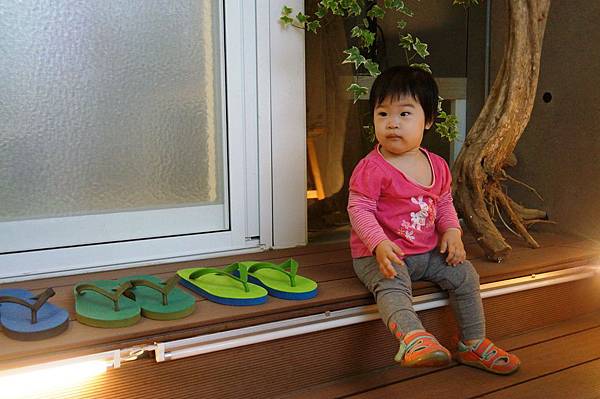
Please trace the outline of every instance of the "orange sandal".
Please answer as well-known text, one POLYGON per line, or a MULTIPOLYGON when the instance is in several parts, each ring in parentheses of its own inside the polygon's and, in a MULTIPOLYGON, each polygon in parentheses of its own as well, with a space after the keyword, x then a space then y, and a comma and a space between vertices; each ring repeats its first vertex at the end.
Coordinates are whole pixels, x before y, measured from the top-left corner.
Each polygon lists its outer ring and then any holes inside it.
POLYGON ((403 367, 430 367, 443 366, 449 364, 450 360, 450 352, 438 342, 434 336, 423 330, 415 330, 407 334, 401 341, 399 350, 395 357, 395 361, 399 362, 403 367))
POLYGON ((458 344, 458 351, 455 356, 455 360, 465 365, 483 369, 489 372, 497 374, 506 375, 514 373, 519 369, 521 362, 517 356, 509 353, 493 344, 489 339, 485 338, 476 344, 470 347, 460 342, 458 344))

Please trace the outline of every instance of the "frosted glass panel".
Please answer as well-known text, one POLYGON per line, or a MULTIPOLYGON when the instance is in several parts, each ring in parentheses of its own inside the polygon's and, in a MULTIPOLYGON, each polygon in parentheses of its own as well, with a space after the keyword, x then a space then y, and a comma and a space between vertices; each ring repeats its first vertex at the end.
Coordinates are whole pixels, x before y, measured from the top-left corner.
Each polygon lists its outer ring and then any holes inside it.
POLYGON ((221 38, 222 24, 217 0, 104 0, 100 1, 80 0, 29 1, 3 0, 0 6, 0 221, 116 212, 123 211, 224 203, 223 100, 221 38))

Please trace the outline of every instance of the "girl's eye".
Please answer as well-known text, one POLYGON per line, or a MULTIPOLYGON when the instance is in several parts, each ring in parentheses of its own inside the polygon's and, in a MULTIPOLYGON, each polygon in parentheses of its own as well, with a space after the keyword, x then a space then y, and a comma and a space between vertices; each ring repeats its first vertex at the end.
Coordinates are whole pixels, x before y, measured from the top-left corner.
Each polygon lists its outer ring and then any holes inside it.
POLYGON ((409 116, 410 114, 410 112, 403 112, 399 115, 404 116, 409 116))
POLYGON ((379 112, 378 115, 382 117, 388 116, 387 115, 387 113, 385 112, 379 112))

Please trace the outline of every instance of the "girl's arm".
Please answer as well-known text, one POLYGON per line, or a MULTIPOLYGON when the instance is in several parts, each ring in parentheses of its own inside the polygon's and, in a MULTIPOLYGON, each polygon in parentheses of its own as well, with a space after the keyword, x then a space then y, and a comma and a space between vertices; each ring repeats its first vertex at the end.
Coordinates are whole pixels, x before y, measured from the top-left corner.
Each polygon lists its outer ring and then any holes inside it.
POLYGON ((388 278, 394 278, 397 273, 392 264, 392 262, 403 266, 402 258, 404 254, 400 247, 388 239, 375 217, 376 201, 358 193, 350 191, 348 206, 348 212, 353 229, 368 248, 371 253, 375 252, 375 256, 377 260, 381 273, 388 278))
POLYGON ((388 238, 379 224, 375 216, 375 212, 377 207, 375 200, 356 192, 350 191, 347 209, 352 227, 362 241, 367 247, 372 254, 377 246, 377 245, 388 238))

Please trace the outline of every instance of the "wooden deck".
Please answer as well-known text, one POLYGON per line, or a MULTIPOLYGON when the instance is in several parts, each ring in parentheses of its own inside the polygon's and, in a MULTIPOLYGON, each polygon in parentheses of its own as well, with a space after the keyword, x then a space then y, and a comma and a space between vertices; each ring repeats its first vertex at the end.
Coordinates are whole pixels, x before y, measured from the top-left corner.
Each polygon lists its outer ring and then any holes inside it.
MULTIPOLYGON (((278 261, 293 257, 300 262, 302 274, 319 281, 319 296, 309 301, 286 301, 270 298, 266 304, 253 307, 231 307, 215 304, 197 296, 197 309, 193 315, 182 320, 162 322, 144 319, 134 326, 118 329, 102 329, 85 326, 75 321, 72 286, 80 281, 94 279, 112 279, 142 273, 167 278, 180 268, 203 266, 223 266, 249 257, 237 256, 165 265, 39 280, 4 285, 0 288, 21 287, 37 291, 52 286, 58 294, 50 301, 68 309, 71 314, 71 322, 67 331, 60 336, 42 341, 24 343, 12 340, 0 334, 0 369, 36 363, 160 341, 170 340, 290 318, 373 303, 372 297, 353 274, 349 250, 345 242, 291 249, 265 252, 251 255, 252 259, 278 261)), ((585 239, 548 233, 539 233, 535 236, 543 247, 533 251, 520 242, 512 239, 513 253, 503 264, 496 264, 485 260, 480 249, 471 241, 466 240, 469 257, 479 271, 483 283, 583 265, 598 257, 600 250, 597 244, 585 239)), ((429 283, 418 282, 414 286, 414 295, 437 291, 437 287, 429 283)))
POLYGON ((409 397, 415 399, 446 398, 518 398, 569 399, 600 398, 600 312, 588 315, 519 335, 499 340, 498 344, 512 351, 520 357, 523 363, 521 370, 510 376, 498 376, 454 363, 445 368, 409 369, 391 367, 378 370, 289 394, 281 397, 287 399, 314 398, 359 398, 364 399, 409 397))

